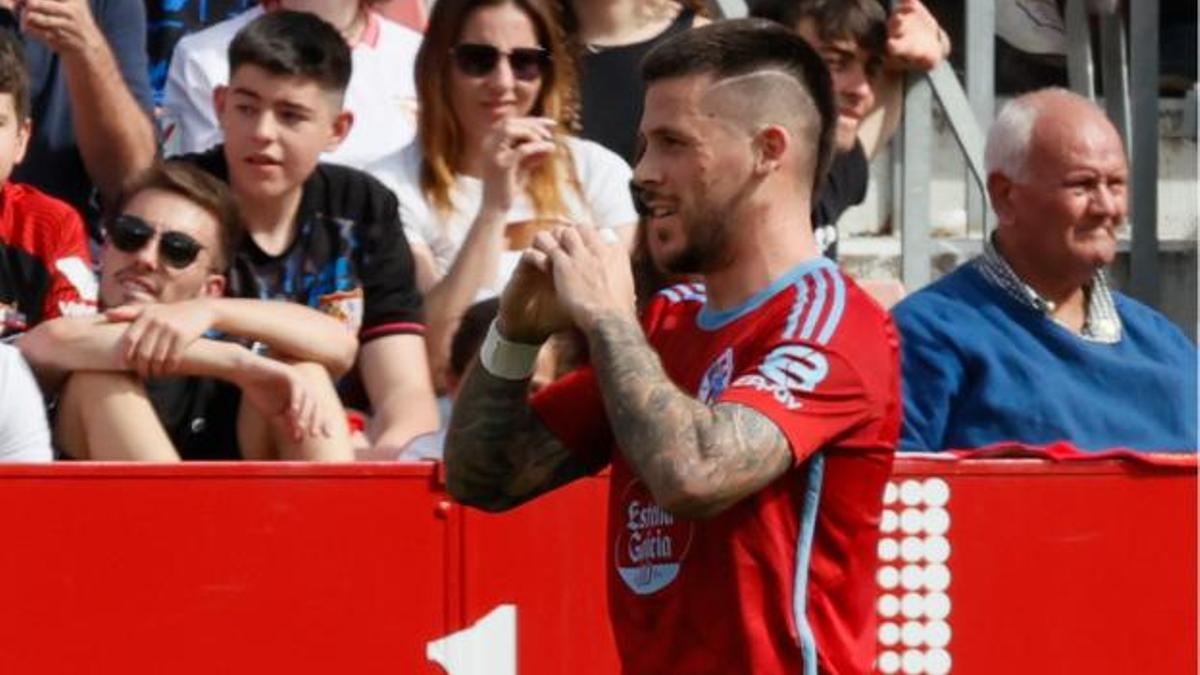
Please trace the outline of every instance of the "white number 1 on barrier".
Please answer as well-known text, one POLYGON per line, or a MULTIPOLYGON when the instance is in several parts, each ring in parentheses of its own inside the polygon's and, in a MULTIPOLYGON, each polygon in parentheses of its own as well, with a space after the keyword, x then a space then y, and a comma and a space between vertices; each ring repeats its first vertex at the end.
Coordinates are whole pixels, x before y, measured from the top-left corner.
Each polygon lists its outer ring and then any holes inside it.
POLYGON ((516 675, 516 638, 517 618, 516 605, 505 604, 498 606, 470 627, 428 643, 426 647, 426 659, 438 664, 450 675, 516 675))

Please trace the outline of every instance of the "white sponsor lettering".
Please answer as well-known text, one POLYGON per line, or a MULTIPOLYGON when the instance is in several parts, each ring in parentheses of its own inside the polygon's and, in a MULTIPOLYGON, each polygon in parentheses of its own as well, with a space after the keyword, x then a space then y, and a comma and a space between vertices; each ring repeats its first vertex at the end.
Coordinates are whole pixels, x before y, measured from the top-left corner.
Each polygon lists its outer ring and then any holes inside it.
POLYGON ((770 353, 759 367, 756 374, 745 375, 735 381, 734 386, 748 387, 771 394, 782 404, 790 410, 801 408, 803 395, 813 391, 817 385, 827 377, 829 368, 827 359, 823 354, 806 345, 790 344, 778 347, 770 353))

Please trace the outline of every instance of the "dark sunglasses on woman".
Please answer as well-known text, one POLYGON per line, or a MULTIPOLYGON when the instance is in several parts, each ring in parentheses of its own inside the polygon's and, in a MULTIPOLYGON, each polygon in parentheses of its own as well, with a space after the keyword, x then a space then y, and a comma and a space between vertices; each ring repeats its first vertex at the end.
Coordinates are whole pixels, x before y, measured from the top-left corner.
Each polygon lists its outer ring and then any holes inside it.
POLYGON ((163 263, 174 269, 180 270, 186 268, 195 261, 201 250, 205 247, 188 234, 173 230, 167 230, 160 232, 151 224, 137 216, 123 214, 111 219, 106 229, 108 239, 118 250, 128 253, 134 253, 143 249, 159 233, 158 254, 163 263))
POLYGON ((551 63, 550 52, 542 48, 516 48, 506 53, 491 44, 461 43, 450 49, 455 65, 463 74, 473 77, 482 77, 491 73, 496 67, 501 56, 506 57, 515 79, 522 81, 532 81, 545 76, 551 63))

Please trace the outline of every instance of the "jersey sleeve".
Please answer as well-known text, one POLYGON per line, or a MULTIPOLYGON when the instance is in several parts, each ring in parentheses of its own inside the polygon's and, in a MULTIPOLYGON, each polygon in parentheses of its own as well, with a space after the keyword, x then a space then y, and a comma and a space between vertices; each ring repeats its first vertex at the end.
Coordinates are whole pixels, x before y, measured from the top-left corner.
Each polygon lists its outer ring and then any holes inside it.
POLYGON ((363 240, 359 249, 361 277, 363 285, 363 321, 359 336, 362 343, 385 336, 397 334, 424 334, 423 302, 416 285, 414 259, 398 219, 398 206, 392 193, 379 183, 375 195, 378 204, 372 210, 375 222, 363 223, 363 240))
POLYGON ((715 402, 742 405, 753 409, 773 422, 788 440, 796 463, 800 463, 817 450, 847 436, 860 426, 880 415, 882 409, 865 380, 846 356, 820 343, 780 338, 761 350, 761 356, 747 361, 747 365, 733 376, 731 384, 715 402))
POLYGON ((544 388, 531 398, 530 406, 541 421, 563 445, 589 464, 598 467, 608 464, 615 442, 594 371, 589 365, 570 373, 544 388))
POLYGON ((58 223, 53 229, 59 236, 50 258, 46 261, 50 276, 50 284, 42 307, 42 321, 64 316, 81 316, 95 314, 97 305, 98 283, 95 276, 84 226, 81 217, 73 209, 64 206, 58 223))

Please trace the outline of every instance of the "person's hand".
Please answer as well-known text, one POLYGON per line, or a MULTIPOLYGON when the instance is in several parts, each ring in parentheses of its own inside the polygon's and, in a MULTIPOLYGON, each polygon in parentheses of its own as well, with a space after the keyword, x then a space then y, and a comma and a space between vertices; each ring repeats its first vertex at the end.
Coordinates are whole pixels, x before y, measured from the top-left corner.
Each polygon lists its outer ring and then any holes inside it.
POLYGON ((21 14, 21 31, 44 42, 58 54, 86 54, 104 46, 105 39, 95 22, 87 0, 23 0, 23 10, 21 14))
POLYGON ((120 347, 127 365, 143 377, 161 377, 176 372, 188 347, 213 327, 215 316, 210 304, 201 299, 171 303, 134 305, 126 305, 106 311, 105 318, 111 322, 130 322, 120 341, 120 347))
POLYGON ((887 22, 886 66, 894 70, 911 70, 930 71, 950 53, 950 41, 934 17, 919 0, 897 0, 887 22))
POLYGON ((556 123, 549 118, 525 117, 500 119, 483 140, 483 208, 505 213, 510 209, 516 197, 525 187, 531 170, 556 150, 552 131, 556 123))
MULTIPOLYGON (((556 297, 547 256, 540 251, 527 248, 501 295, 497 327, 501 335, 512 341, 530 344, 539 344, 546 341, 551 335, 572 327, 571 319, 556 297)), ((541 237, 547 233, 538 233, 541 237)))
POLYGON ((307 437, 330 436, 330 429, 321 421, 316 397, 309 390, 309 385, 297 369, 289 365, 272 359, 251 354, 244 367, 239 369, 235 382, 240 388, 245 399, 285 436, 296 443, 307 437))
POLYGON ((559 228, 549 233, 539 233, 535 238, 533 249, 544 254, 549 261, 556 297, 574 322, 582 331, 589 332, 600 317, 618 315, 637 321, 634 284, 628 251, 622 246, 603 242, 599 233, 588 228, 559 228))

